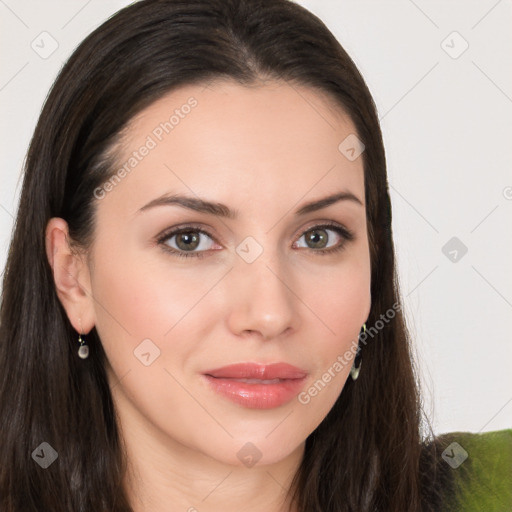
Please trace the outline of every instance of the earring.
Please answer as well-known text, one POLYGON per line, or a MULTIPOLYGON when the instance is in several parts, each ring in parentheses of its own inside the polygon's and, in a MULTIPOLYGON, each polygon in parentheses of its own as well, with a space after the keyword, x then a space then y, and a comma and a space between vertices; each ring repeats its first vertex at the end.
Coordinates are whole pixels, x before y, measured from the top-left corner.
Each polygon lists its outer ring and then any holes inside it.
MULTIPOLYGON (((78 340, 80 344, 79 351, 78 349, 78 354, 80 358, 84 359, 88 358, 89 354, 89 348, 85 341, 82 338, 80 333, 78 340)), ((80 332, 82 331, 82 328, 80 328, 80 332)), ((81 325, 81 321, 80 319, 80 323, 81 325)))
MULTIPOLYGON (((362 363, 361 348, 361 344, 359 340, 358 346, 354 360, 354 362, 352 366, 350 371, 350 375, 354 381, 358 378, 360 371, 362 363)), ((359 337, 366 332, 366 322, 362 327, 359 337)))

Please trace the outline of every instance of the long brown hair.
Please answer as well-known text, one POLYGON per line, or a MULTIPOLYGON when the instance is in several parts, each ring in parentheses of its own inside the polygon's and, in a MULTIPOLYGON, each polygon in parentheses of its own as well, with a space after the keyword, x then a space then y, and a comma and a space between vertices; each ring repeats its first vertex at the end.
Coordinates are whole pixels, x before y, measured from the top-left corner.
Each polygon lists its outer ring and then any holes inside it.
MULTIPOLYGON (((366 210, 370 246, 372 308, 366 325, 374 326, 385 312, 401 302, 395 266, 385 154, 375 104, 355 64, 321 21, 302 7, 287 0, 142 0, 121 10, 86 37, 63 67, 48 96, 31 141, 25 165, 22 191, 4 276, 0 326, 0 510, 7 512, 36 512, 132 511, 122 485, 126 466, 105 369, 106 357, 95 328, 88 337, 92 355, 85 361, 77 357, 77 336, 58 298, 45 250, 45 228, 51 216, 65 218, 75 247, 87 249, 93 240, 95 223, 95 190, 117 171, 113 152, 127 123, 142 109, 177 87, 226 77, 247 86, 265 77, 311 87, 327 95, 350 116, 365 147, 364 164, 366 210), (58 460, 44 471, 33 459, 32 452, 45 441, 58 452, 58 460)), ((361 348, 364 364, 358 381, 348 380, 339 398, 323 422, 306 440, 305 456, 290 489, 301 512, 382 511, 432 511, 441 509, 441 493, 450 484, 429 421, 423 411, 405 318, 399 306, 393 319, 361 348)))

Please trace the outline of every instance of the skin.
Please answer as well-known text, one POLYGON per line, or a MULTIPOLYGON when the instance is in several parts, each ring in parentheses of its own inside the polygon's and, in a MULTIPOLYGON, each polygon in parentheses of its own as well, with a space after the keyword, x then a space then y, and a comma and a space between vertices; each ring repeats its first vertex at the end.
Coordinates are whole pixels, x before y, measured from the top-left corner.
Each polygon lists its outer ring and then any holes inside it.
MULTIPOLYGON (((125 482, 136 511, 286 511, 285 492, 302 459, 306 438, 320 424, 334 404, 349 376, 350 362, 306 405, 295 400, 268 411, 241 407, 206 387, 201 372, 237 362, 288 362, 309 372, 303 390, 307 390, 353 344, 370 311, 370 260, 365 210, 363 157, 350 161, 337 149, 341 141, 357 131, 348 116, 328 98, 313 89, 269 81, 248 88, 225 80, 208 85, 182 87, 158 100, 131 121, 119 160, 120 167, 146 140, 156 127, 193 95, 198 104, 98 203, 94 243, 88 254, 76 254, 69 249, 66 221, 53 217, 47 225, 47 251, 59 297, 75 330, 87 334, 95 325, 109 360, 107 371, 130 469, 125 482), (238 219, 225 219, 175 206, 160 206, 137 213, 142 206, 165 193, 188 194, 224 204, 239 212, 238 219), (177 235, 160 244, 155 241, 164 230, 193 222, 213 236, 200 235, 204 258, 181 258, 163 250, 163 245, 179 250, 177 235), (311 228, 326 221, 338 223, 355 233, 341 251, 321 256, 305 236, 311 228), (363 204, 344 200, 298 218, 293 212, 304 204, 342 190, 352 192, 363 204), (144 339, 151 339, 161 354, 147 367, 133 353, 144 339), (250 235, 264 250, 251 264, 244 260, 235 250, 250 235), (261 451, 261 459, 252 467, 245 467, 236 454, 249 441, 261 451)), ((338 246, 344 239, 329 228, 323 248, 338 246)))

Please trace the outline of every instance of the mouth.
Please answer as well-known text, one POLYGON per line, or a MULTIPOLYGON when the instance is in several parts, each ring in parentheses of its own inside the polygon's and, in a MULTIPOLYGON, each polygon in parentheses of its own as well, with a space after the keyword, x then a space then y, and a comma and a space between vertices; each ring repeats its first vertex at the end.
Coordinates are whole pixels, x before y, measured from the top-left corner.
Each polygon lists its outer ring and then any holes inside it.
POLYGON ((211 370, 204 372, 205 375, 209 375, 213 377, 220 378, 242 379, 269 380, 282 379, 280 380, 299 379, 305 377, 307 372, 295 366, 286 363, 260 364, 261 363, 242 363, 234 364, 211 370))
POLYGON ((269 409, 281 406, 288 402, 301 391, 307 375, 306 371, 286 363, 278 363, 267 365, 255 363, 241 363, 207 371, 203 375, 212 390, 233 402, 244 407, 255 409, 269 409))
MULTIPOLYGON (((288 379, 282 379, 276 378, 278 379, 267 379, 263 380, 259 379, 230 379, 231 381, 236 382, 241 382, 251 384, 277 384, 286 380, 288 379)), ((216 378, 218 377, 213 377, 216 378)))

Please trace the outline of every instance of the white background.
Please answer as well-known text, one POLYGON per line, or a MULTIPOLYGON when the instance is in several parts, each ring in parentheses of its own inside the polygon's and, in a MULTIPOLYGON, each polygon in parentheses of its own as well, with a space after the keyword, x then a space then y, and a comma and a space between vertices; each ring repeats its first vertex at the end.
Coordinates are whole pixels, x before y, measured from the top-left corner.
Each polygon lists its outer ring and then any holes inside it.
MULTIPOLYGON (((393 226, 401 284, 408 321, 421 370, 425 405, 437 433, 452 431, 484 432, 512 427, 512 350, 509 329, 512 324, 512 35, 512 4, 510 0, 447 1, 405 0, 303 0, 299 2, 323 20, 357 64, 367 82, 377 105, 386 147, 393 214, 393 226), (454 263, 441 250, 453 236, 457 237, 469 250, 454 263)), ((130 3, 122 0, 98 1, 0 0, 0 185, 0 269, 4 268, 20 190, 20 174, 28 144, 46 95, 61 66, 82 39, 118 9, 130 3), (30 46, 37 43, 45 30, 59 43, 55 53, 43 59, 30 46)))

